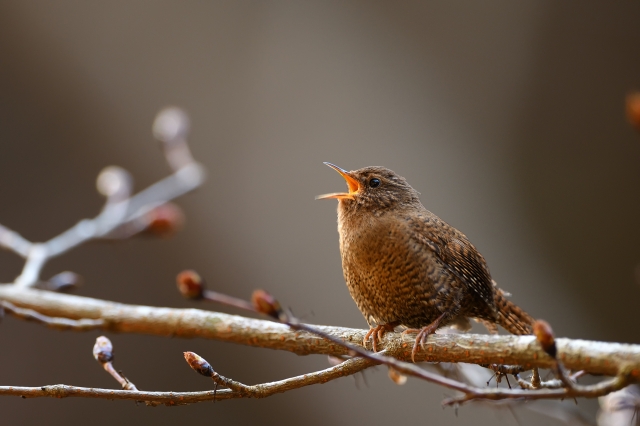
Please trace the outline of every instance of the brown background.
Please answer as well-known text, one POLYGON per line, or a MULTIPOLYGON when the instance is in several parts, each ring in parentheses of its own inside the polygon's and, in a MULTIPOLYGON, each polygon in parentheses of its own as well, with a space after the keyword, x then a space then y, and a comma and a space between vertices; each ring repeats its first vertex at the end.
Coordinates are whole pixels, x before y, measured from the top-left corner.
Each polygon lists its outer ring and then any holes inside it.
MULTIPOLYGON (((347 293, 341 274, 334 201, 313 201, 316 194, 341 190, 345 183, 321 162, 332 161, 348 169, 381 164, 401 173, 420 192, 425 206, 465 232, 487 258, 495 279, 532 315, 550 320, 559 336, 640 343, 637 320, 640 291, 636 276, 640 259, 640 138, 624 120, 624 95, 640 86, 640 5, 579 2, 336 2, 0 1, 0 222, 32 240, 45 240, 98 211, 102 201, 94 189, 95 178, 104 165, 117 164, 131 171, 140 189, 169 172, 149 129, 156 111, 170 103, 188 109, 193 123, 191 148, 210 173, 206 186, 180 200, 189 218, 185 230, 170 241, 137 240, 114 244, 89 244, 49 263, 43 276, 71 269, 87 280, 79 294, 124 302, 178 307, 195 306, 177 297, 173 277, 183 268, 196 268, 220 291, 246 298, 255 287, 266 288, 308 322, 356 327, 367 325, 347 293)), ((1 424, 82 425, 208 423, 281 425, 368 424, 518 424, 510 411, 466 406, 458 411, 439 408, 446 390, 413 380, 397 388, 381 369, 367 373, 367 383, 349 378, 261 400, 242 400, 185 407, 151 409, 126 402, 0 398, 1 424)), ((191 349, 208 358, 220 373, 252 385, 326 367, 325 357, 305 357, 208 341, 191 341, 112 334, 118 366, 143 390, 210 389, 211 383, 189 371, 180 352, 191 349)), ((0 384, 20 385, 67 384, 116 387, 90 356, 96 333, 63 333, 8 318, 0 325, 0 384)), ((0 252, 0 282, 10 282, 23 265, 14 254, 0 252)), ((522 425, 555 422, 527 410, 516 409, 522 425)), ((597 404, 581 399, 579 407, 592 416, 597 404)))

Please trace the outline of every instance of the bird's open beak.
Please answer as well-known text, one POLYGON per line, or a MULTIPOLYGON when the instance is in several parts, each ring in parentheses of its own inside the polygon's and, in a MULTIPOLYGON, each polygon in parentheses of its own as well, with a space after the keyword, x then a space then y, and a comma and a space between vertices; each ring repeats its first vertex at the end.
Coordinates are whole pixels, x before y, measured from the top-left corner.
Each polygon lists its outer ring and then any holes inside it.
POLYGON ((360 185, 358 181, 354 178, 345 170, 331 163, 325 162, 323 163, 332 168, 338 172, 345 180, 349 188, 349 193, 332 193, 320 195, 315 197, 317 199, 327 199, 331 198, 340 199, 354 199, 354 195, 359 191, 360 185))

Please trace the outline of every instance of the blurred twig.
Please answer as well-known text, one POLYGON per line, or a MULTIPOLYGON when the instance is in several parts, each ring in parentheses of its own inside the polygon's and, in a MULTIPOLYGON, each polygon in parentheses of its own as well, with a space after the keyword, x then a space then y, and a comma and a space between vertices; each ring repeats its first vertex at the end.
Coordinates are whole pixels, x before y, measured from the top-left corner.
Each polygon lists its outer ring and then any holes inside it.
POLYGON ((127 172, 118 167, 111 166, 104 169, 98 177, 98 191, 106 197, 104 208, 95 218, 82 220, 72 227, 54 238, 42 243, 31 243, 16 233, 4 227, 0 227, 0 245, 15 252, 26 259, 25 265, 21 274, 15 281, 15 285, 22 287, 29 287, 37 284, 41 270, 48 260, 90 240, 107 237, 120 227, 132 222, 173 199, 191 191, 203 183, 205 176, 204 168, 192 159, 186 139, 189 127, 188 117, 180 110, 175 108, 167 108, 159 113, 154 124, 154 135, 162 142, 166 158, 173 170, 172 174, 131 197, 131 178, 127 172))

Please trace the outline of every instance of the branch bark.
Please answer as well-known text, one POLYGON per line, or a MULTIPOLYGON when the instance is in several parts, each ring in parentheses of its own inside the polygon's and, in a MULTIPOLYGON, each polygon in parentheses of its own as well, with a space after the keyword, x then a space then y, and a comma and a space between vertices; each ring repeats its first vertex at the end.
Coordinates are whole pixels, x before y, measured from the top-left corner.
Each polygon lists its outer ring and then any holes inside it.
MULTIPOLYGON (((301 355, 315 354, 334 355, 346 355, 348 350, 309 333, 290 330, 288 326, 270 321, 195 309, 182 309, 124 304, 9 285, 0 285, 0 298, 24 309, 30 309, 51 317, 64 317, 72 319, 91 319, 104 321, 102 328, 107 331, 192 338, 197 337, 272 349, 289 351, 301 355)), ((478 364, 515 364, 529 367, 552 368, 555 362, 541 349, 534 336, 509 336, 458 334, 437 334, 429 337, 424 347, 416 356, 416 361, 447 362, 462 362, 478 364)), ((616 376, 624 368, 632 381, 640 381, 640 345, 600 342, 558 338, 556 342, 558 350, 558 357, 569 370, 584 370, 589 373, 616 376)), ((386 333, 380 345, 387 355, 406 361, 411 361, 411 350, 414 338, 396 333, 386 333)), ((324 332, 352 344, 361 346, 366 331, 341 327, 315 326, 324 332)))

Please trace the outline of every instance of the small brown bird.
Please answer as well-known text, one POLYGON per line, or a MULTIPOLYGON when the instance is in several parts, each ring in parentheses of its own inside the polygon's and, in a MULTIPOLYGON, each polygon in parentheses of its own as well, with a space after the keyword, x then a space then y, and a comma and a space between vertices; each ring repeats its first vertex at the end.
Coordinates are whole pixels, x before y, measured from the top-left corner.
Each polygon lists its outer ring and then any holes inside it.
POLYGON ((429 334, 442 326, 454 325, 463 330, 470 329, 468 318, 473 318, 483 323, 492 332, 497 332, 496 323, 513 334, 531 334, 533 319, 506 298, 506 294, 495 286, 484 258, 462 233, 439 218, 424 207, 418 197, 419 193, 410 186, 404 178, 384 167, 368 167, 349 172, 331 163, 324 163, 339 173, 347 182, 349 192, 320 195, 317 199, 338 198, 338 226, 343 272, 349 292, 370 326, 370 330, 365 337, 364 344, 371 338, 374 350, 385 332, 400 326, 407 328, 405 332, 418 332, 412 352, 412 359, 429 334))

